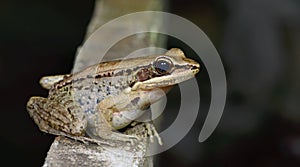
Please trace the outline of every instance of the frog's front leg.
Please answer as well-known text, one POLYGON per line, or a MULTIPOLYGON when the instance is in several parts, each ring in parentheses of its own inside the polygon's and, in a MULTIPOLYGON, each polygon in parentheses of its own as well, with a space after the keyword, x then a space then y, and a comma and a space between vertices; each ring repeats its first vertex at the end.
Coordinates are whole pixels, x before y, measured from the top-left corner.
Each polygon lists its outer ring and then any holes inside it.
POLYGON ((154 137, 156 138, 159 145, 163 145, 163 144, 162 140, 155 127, 152 121, 150 122, 143 122, 141 123, 137 122, 133 122, 132 125, 135 128, 131 128, 125 131, 125 134, 134 134, 141 138, 144 138, 149 137, 150 142, 153 143, 154 141, 154 137))
POLYGON ((131 143, 135 140, 140 139, 136 136, 128 135, 115 131, 117 130, 113 128, 110 121, 112 120, 112 115, 108 116, 109 115, 104 115, 104 113, 111 113, 110 109, 100 109, 98 106, 95 113, 96 114, 89 115, 87 119, 88 119, 88 121, 86 133, 92 138, 98 140, 104 139, 109 140, 117 140, 127 142, 131 142, 131 143))
MULTIPOLYGON (((99 103, 97 107, 99 110, 99 120, 107 121, 104 123, 98 123, 98 125, 94 125, 95 129, 100 126, 102 129, 108 129, 107 132, 112 132, 115 130, 121 129, 125 127, 134 121, 142 116, 149 115, 150 111, 146 109, 150 106, 151 102, 157 100, 162 95, 162 91, 157 89, 158 90, 152 90, 150 95, 149 91, 138 91, 127 93, 129 92, 123 92, 115 96, 111 96, 107 97, 99 103), (103 128, 103 126, 109 126, 109 127, 103 128)), ((140 131, 145 132, 146 135, 138 135, 134 132, 130 134, 134 135, 137 139, 142 139, 146 136, 150 136, 150 141, 152 142, 154 136, 157 137, 159 144, 162 144, 161 140, 153 125, 149 126, 147 122, 145 129, 139 129, 140 131)), ((103 133, 100 128, 98 133, 103 133)))

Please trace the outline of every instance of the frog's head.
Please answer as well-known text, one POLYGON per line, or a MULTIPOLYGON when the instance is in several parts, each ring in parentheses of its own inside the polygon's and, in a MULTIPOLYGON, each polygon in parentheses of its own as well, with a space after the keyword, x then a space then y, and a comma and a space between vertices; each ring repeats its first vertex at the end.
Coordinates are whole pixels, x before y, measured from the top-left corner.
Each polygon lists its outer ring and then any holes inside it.
POLYGON ((131 83, 132 90, 137 90, 139 89, 148 90, 156 88, 162 88, 171 86, 187 80, 192 78, 199 72, 200 64, 195 61, 191 59, 185 57, 184 53, 180 49, 176 48, 172 48, 167 52, 163 55, 149 56, 147 61, 149 65, 145 66, 141 66, 135 70, 134 75, 135 78, 133 83, 131 83))

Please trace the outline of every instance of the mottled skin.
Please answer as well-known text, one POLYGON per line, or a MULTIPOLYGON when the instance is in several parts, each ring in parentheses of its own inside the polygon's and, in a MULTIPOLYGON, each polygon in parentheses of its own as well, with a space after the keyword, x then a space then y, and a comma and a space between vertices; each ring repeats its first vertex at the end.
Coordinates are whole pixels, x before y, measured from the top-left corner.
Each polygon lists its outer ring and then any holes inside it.
MULTIPOLYGON (((155 55, 138 58, 114 61, 101 63, 90 67, 78 73, 74 74, 61 75, 42 78, 40 83, 44 88, 49 89, 49 94, 47 98, 41 97, 31 97, 27 104, 27 109, 30 115, 39 127, 41 131, 57 135, 62 135, 81 140, 97 142, 101 139, 107 139, 129 141, 138 137, 127 135, 116 131, 123 128, 129 124, 136 118, 142 115, 151 104, 160 99, 171 86, 189 79, 193 77, 199 70, 199 63, 185 57, 183 52, 179 49, 173 48, 164 55, 155 55)), ((153 126, 147 126, 150 134, 156 135, 160 143, 160 139, 153 126)))

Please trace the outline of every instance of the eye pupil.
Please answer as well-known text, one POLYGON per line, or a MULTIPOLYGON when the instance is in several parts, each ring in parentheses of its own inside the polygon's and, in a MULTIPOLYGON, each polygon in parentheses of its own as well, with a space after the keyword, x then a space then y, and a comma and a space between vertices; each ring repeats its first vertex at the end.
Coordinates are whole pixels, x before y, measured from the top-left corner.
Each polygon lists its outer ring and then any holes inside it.
POLYGON ((155 70, 160 74, 165 74, 170 72, 172 68, 172 63, 170 61, 158 59, 155 64, 155 70))

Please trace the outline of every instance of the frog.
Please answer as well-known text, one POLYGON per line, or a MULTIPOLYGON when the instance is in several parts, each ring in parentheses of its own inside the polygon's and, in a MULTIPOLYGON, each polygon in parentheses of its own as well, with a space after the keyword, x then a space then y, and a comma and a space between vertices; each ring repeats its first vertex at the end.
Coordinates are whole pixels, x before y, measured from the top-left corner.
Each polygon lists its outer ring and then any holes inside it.
MULTIPOLYGON (((49 91, 48 97, 31 96, 26 107, 29 114, 42 132, 62 136, 68 137, 85 142, 91 142, 99 144, 103 140, 130 141, 139 139, 138 135, 121 133, 121 130, 135 123, 135 119, 148 112, 150 105, 156 102, 162 97, 175 85, 195 77, 200 69, 199 63, 192 59, 186 57, 182 50, 178 48, 172 48, 165 53, 160 55, 152 55, 134 58, 114 60, 93 65, 77 73, 42 77, 40 81, 41 86, 49 91)), ((159 144, 163 144, 152 122, 148 122, 146 128, 151 137, 156 136, 159 144)))

